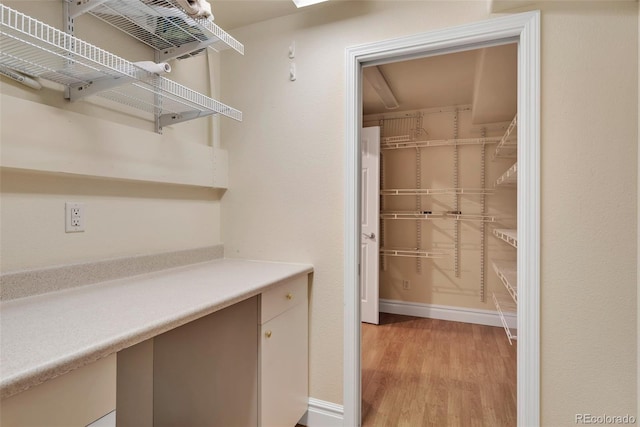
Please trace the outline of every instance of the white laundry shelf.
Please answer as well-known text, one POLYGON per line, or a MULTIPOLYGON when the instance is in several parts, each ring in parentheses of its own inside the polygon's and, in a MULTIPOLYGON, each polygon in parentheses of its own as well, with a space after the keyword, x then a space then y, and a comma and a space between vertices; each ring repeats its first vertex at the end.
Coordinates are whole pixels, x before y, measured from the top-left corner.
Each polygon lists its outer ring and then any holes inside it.
POLYGON ((73 101, 92 95, 97 95, 152 114, 157 120, 160 127, 218 113, 241 122, 242 112, 175 82, 145 70, 124 59, 10 8, 0 4, 0 65, 27 75, 52 81, 67 87, 67 97, 73 101))
POLYGON ((97 18, 117 28, 158 51, 160 61, 179 57, 183 58, 199 54, 208 48, 218 51, 230 48, 242 54, 244 53, 244 46, 218 26, 211 20, 204 18, 193 18, 186 14, 180 6, 173 0, 156 0, 148 1, 126 0, 86 0, 82 2, 69 2, 69 17, 74 18, 84 13, 88 13, 97 18))

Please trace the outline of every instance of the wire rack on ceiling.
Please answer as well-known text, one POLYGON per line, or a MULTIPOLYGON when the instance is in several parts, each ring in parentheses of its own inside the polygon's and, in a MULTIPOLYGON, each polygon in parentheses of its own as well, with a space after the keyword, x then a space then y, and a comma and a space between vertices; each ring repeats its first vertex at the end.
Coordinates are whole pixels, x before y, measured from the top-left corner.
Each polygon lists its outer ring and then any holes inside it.
POLYGON ((91 95, 98 95, 129 106, 154 114, 162 126, 214 114, 221 114, 241 122, 243 113, 235 109, 175 82, 138 67, 133 63, 52 27, 4 5, 0 4, 0 65, 18 71, 27 75, 41 78, 61 84, 68 88, 68 96, 72 101, 91 95))

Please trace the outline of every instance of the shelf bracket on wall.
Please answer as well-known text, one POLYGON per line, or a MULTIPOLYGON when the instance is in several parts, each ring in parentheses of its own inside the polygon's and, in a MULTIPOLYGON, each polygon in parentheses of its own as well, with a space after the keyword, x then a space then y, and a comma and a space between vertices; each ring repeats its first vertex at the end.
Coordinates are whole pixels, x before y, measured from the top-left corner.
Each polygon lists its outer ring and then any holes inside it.
MULTIPOLYGON (((460 269, 459 265, 460 251, 460 222, 456 221, 454 225, 454 267, 455 277, 460 277, 460 269)), ((459 153, 458 144, 454 145, 453 162, 454 162, 453 169, 453 188, 459 188, 459 153)), ((458 139, 458 109, 456 108, 453 115, 453 132, 454 134, 453 139, 458 139)), ((457 192, 454 196, 454 212, 460 212, 460 196, 457 192)))
MULTIPOLYGON (((380 150, 380 171, 379 206, 380 212, 385 212, 385 203, 384 205, 385 198, 382 193, 382 191, 385 187, 385 157, 383 154, 382 150, 380 150)), ((379 217, 380 231, 380 239, 379 244, 381 248, 385 246, 385 237, 386 233, 384 216, 380 215, 379 217)), ((380 255, 380 264, 383 271, 387 270, 386 256, 381 252, 380 255)), ((385 122, 382 118, 379 122, 380 132, 381 138, 384 134, 385 130, 384 125, 385 122)))
MULTIPOLYGON (((486 224, 483 220, 480 224, 480 301, 485 303, 485 269, 486 263, 485 240, 486 224)), ((484 144, 481 148, 481 159, 480 176, 481 180, 480 187, 485 189, 486 177, 485 169, 486 151, 486 147, 484 144)), ((481 194, 481 215, 486 217, 486 194, 481 194)), ((486 138, 486 128, 482 128, 481 137, 486 138)))

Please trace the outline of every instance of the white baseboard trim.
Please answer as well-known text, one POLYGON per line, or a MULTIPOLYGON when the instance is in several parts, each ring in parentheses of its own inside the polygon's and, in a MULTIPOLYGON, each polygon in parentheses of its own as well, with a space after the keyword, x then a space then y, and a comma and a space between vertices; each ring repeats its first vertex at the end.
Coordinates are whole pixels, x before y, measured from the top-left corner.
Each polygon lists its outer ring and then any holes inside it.
POLYGON ((299 423, 308 427, 342 427, 344 418, 344 409, 342 405, 338 405, 333 403, 313 398, 309 398, 308 409, 304 416, 300 419, 299 423))
MULTIPOLYGON (((413 316, 443 320, 464 322, 491 326, 502 327, 502 324, 498 312, 489 310, 463 308, 459 307, 409 302, 394 300, 380 299, 379 304, 379 312, 413 316)), ((505 319, 509 327, 515 329, 517 328, 517 317, 516 313, 504 313, 505 319)))

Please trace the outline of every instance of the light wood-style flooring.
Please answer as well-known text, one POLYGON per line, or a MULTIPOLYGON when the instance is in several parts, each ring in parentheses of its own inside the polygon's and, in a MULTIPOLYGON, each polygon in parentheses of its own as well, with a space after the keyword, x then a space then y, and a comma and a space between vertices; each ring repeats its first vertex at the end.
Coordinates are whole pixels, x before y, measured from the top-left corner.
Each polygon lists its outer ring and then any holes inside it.
POLYGON ((472 427, 476 426, 503 427, 516 425, 516 345, 510 345, 502 328, 456 322, 380 313, 380 325, 362 324, 362 426, 405 426, 410 427, 429 426, 446 427, 451 426, 472 427))

